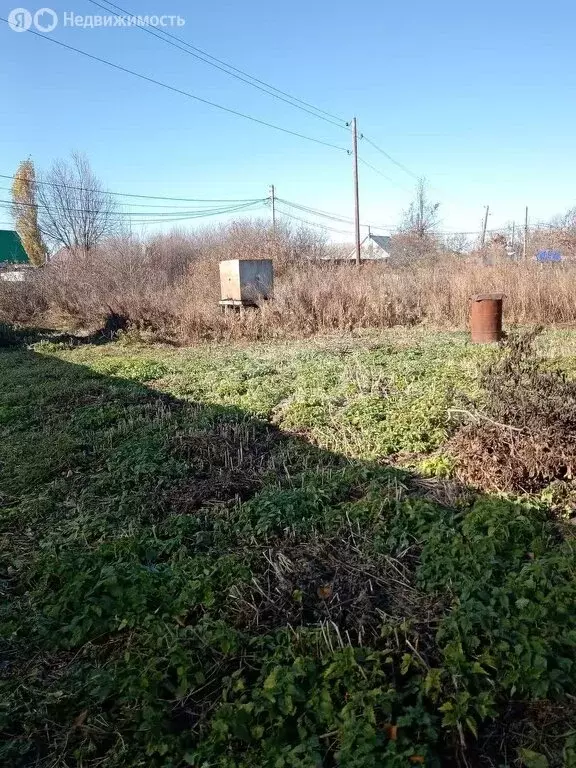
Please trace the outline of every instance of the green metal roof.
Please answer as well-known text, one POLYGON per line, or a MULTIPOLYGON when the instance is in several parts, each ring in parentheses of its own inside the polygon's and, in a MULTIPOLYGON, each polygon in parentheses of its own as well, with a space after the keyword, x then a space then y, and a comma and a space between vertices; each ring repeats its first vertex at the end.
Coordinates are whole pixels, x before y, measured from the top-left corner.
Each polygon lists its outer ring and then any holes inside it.
POLYGON ((28 258, 21 241, 20 237, 16 231, 10 230, 0 230, 0 264, 19 264, 28 263, 28 258))

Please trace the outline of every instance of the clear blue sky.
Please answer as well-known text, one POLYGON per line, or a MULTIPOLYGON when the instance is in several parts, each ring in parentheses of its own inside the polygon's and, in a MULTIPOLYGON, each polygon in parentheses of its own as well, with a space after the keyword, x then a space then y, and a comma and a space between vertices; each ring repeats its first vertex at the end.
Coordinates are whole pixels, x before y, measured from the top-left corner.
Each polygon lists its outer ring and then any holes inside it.
MULTIPOLYGON (((486 202, 492 207, 491 228, 522 216, 526 204, 534 220, 544 219, 575 205, 576 162, 573 148, 576 117, 574 41, 576 6, 568 0, 553 0, 545 4, 489 0, 481 4, 450 0, 397 3, 368 0, 353 2, 312 0, 192 3, 181 0, 117 0, 122 7, 139 14, 181 14, 187 25, 170 30, 197 46, 297 96, 346 119, 357 114, 360 130, 418 175, 426 176, 433 187, 431 194, 441 202, 444 229, 478 229, 486 202)), ((16 33, 0 23, 1 152, 0 173, 12 173, 20 161, 30 155, 41 169, 75 149, 87 153, 98 175, 111 190, 192 197, 237 198, 265 197, 272 182, 281 197, 347 215, 352 213, 351 162, 347 155, 242 120, 113 70, 26 33, 16 33)), ((134 28, 64 29, 61 23, 49 36, 221 104, 333 143, 349 146, 348 133, 267 96, 134 28)), ((361 167, 361 219, 394 224, 409 201, 413 180, 363 141, 360 154, 405 189, 361 167)), ((84 15, 105 13, 86 0, 46 0, 62 19, 65 10, 84 15)), ((20 3, 2 1, 2 17, 20 3)))

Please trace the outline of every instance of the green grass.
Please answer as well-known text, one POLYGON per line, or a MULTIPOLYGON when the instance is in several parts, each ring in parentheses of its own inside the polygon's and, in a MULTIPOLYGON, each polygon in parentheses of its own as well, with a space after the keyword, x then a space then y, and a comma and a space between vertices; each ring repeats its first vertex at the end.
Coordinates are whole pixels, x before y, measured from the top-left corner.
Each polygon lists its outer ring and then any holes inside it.
MULTIPOLYGON (((416 466, 423 475, 449 476, 454 465, 441 449, 453 427, 447 410, 476 397, 478 366, 495 350, 470 347, 461 334, 419 334, 403 332, 351 339, 180 350, 112 344, 71 349, 44 342, 32 348, 8 348, 0 353, 0 762, 7 766, 179 766, 277 768, 455 765, 465 749, 470 764, 511 765, 523 748, 524 764, 576 766, 576 715, 570 697, 576 687, 576 554, 573 541, 562 539, 544 504, 460 494, 440 502, 441 481, 422 480, 401 467, 416 466), (518 730, 507 728, 505 715, 514 701, 527 711, 518 730)), ((554 333, 552 356, 562 356, 561 338, 554 333)))

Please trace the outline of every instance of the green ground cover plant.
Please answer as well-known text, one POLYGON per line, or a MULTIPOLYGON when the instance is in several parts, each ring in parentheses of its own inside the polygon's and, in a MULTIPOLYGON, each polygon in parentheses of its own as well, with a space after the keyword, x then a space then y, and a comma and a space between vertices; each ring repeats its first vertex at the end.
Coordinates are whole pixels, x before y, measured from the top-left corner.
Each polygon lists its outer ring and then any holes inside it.
MULTIPOLYGON (((115 766, 283 768, 401 766, 576 766, 576 541, 542 493, 488 493, 458 483, 458 456, 449 452, 451 442, 463 427, 453 412, 485 409, 482 370, 498 364, 503 351, 469 347, 462 335, 415 333, 309 343, 175 349, 124 344, 15 343, 0 351, 0 764, 8 766, 115 766)), ((569 356, 560 361, 567 372, 572 364, 569 356)))

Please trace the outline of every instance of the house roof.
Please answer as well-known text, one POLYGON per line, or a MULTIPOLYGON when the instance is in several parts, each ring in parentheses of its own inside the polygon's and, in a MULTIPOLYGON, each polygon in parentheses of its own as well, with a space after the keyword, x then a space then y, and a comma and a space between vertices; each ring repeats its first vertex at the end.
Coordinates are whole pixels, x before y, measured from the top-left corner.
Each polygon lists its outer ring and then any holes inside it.
MULTIPOLYGON (((390 255, 391 241, 391 237, 387 235, 375 235, 371 233, 363 239, 360 245, 362 252, 362 258, 365 259, 381 260, 385 259, 390 255), (374 243, 380 250, 375 252, 372 248, 372 255, 370 247, 374 243)), ((348 259, 355 259, 355 250, 350 253, 348 259)))
POLYGON ((376 235, 370 234, 369 239, 375 243, 385 251, 389 251, 391 244, 391 237, 386 235, 376 235))
POLYGON ((0 230, 0 264, 28 264, 28 258, 21 241, 20 237, 16 231, 12 230, 0 230))

